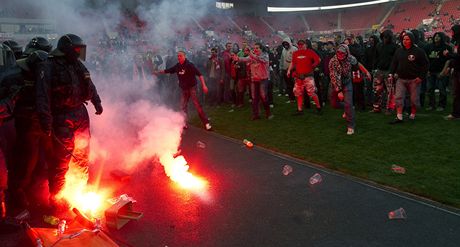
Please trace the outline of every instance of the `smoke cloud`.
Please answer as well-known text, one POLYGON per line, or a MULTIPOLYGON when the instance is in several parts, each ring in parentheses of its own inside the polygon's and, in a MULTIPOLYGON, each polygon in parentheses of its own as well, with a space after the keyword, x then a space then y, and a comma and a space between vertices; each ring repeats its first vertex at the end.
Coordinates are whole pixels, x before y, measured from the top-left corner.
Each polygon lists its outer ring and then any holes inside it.
MULTIPOLYGON (((66 33, 78 34, 87 44, 87 56, 107 61, 103 69, 87 64, 102 100, 104 111, 102 115, 96 117, 92 104, 88 105, 91 121, 91 156, 92 164, 104 164, 105 170, 118 169, 130 170, 147 163, 166 154, 174 154, 179 146, 185 115, 164 103, 165 96, 159 85, 159 80, 147 71, 134 71, 134 56, 147 48, 153 49, 159 54, 164 55, 171 44, 183 39, 178 33, 193 22, 193 18, 200 19, 206 15, 208 6, 212 6, 212 1, 207 0, 195 1, 172 0, 152 1, 66 0, 48 0, 44 1, 26 0, 6 0, 5 7, 21 10, 26 13, 33 13, 34 18, 40 18, 54 20, 56 24, 57 38, 66 33), (136 14, 142 25, 143 32, 135 35, 129 35, 115 45, 111 44, 101 53, 101 38, 121 36, 116 31, 120 24, 130 22, 132 15, 126 13, 136 14)), ((171 79, 169 83, 178 83, 171 79)))

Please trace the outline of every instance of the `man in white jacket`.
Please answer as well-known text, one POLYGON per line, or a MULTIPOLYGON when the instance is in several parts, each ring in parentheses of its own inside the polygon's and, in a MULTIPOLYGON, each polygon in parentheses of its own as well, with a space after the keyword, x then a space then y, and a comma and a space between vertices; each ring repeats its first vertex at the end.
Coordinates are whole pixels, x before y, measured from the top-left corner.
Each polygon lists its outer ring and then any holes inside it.
POLYGON ((280 60, 281 83, 284 83, 285 89, 286 87, 286 92, 285 92, 289 97, 289 101, 295 101, 295 97, 293 91, 294 86, 294 82, 293 79, 287 76, 287 71, 289 67, 292 60, 292 53, 298 49, 296 47, 292 45, 291 40, 288 36, 283 40, 282 44, 283 48, 280 60))

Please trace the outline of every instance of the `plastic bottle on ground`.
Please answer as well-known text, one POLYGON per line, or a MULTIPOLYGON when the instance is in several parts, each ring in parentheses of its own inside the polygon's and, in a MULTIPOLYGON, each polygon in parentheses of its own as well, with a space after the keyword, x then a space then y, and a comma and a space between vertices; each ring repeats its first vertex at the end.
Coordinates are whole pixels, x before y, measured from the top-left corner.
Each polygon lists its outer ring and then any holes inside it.
POLYGON ((322 181, 322 177, 321 176, 319 173, 315 173, 311 178, 310 176, 309 183, 312 185, 319 183, 322 181))
POLYGON ((246 139, 244 139, 243 142, 248 148, 252 148, 254 146, 252 142, 246 139))
POLYGON ((199 148, 204 148, 202 149, 206 148, 206 144, 200 141, 197 141, 196 146, 199 148))
POLYGON ((400 209, 397 209, 388 213, 388 218, 391 219, 406 219, 407 217, 405 210, 402 208, 398 208, 400 209))
POLYGON ((393 164, 391 168, 393 172, 400 174, 405 174, 406 172, 405 168, 397 165, 395 164, 393 164))
POLYGON ((291 166, 287 165, 284 166, 282 171, 283 175, 287 176, 288 175, 293 171, 293 168, 291 166))

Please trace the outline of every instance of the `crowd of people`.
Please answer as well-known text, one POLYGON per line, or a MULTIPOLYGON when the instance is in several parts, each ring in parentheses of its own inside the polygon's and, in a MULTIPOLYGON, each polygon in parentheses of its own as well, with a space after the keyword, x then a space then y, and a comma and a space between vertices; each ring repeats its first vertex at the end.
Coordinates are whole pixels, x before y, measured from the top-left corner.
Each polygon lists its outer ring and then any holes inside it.
MULTIPOLYGON (((186 116, 189 99, 193 103, 206 130, 212 130, 211 124, 201 104, 209 106, 227 105, 237 108, 246 107, 250 102, 252 110, 251 121, 261 120, 260 105, 268 120, 274 119, 276 110, 274 96, 280 97, 276 102, 292 103, 292 117, 304 115, 304 109, 314 106, 317 115, 322 115, 324 107, 343 109, 347 135, 354 135, 356 126, 355 110, 396 115, 391 124, 402 124, 405 110, 408 114, 408 121, 415 121, 418 107, 442 112, 447 108, 448 88, 454 92, 452 113, 446 116, 447 120, 460 119, 460 62, 457 49, 460 42, 460 25, 453 25, 451 38, 443 32, 434 33, 430 43, 424 41, 424 34, 417 30, 405 31, 395 36, 389 29, 364 41, 359 35, 322 42, 305 39, 293 40, 287 36, 279 46, 270 47, 261 42, 223 43, 210 38, 205 46, 189 50, 178 48, 176 44, 171 48, 145 47, 141 49, 130 49, 130 44, 122 39, 105 39, 100 41, 96 50, 85 64, 86 44, 79 36, 72 34, 61 36, 54 50, 47 39, 40 37, 32 38, 24 50, 13 40, 4 42, 0 48, 0 201, 15 209, 28 208, 27 188, 31 186, 33 172, 42 155, 48 168, 50 210, 60 210, 65 204, 57 196, 63 187, 70 160, 74 159, 85 174, 88 170, 88 146, 75 153, 75 138, 89 138, 89 118, 86 106, 88 100, 94 105, 96 115, 103 112, 101 101, 89 72, 96 76, 107 75, 128 80, 152 80, 157 82, 154 90, 160 91, 164 99, 174 98, 170 105, 179 106, 186 116), (5 190, 8 196, 5 201, 5 190)), ((5 205, 1 212, 5 216, 5 205)))

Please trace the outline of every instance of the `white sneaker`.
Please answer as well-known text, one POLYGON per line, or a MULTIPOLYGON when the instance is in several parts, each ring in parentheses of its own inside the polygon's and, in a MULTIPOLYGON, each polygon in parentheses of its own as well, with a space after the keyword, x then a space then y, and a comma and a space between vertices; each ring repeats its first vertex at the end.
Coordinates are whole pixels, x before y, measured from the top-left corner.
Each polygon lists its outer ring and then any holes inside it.
POLYGON ((354 129, 352 128, 348 128, 347 131, 347 133, 345 134, 349 135, 353 135, 354 133, 354 129))
POLYGON ((449 114, 449 115, 444 117, 445 120, 455 120, 460 119, 460 118, 456 117, 451 114, 449 114))
POLYGON ((208 123, 205 125, 205 129, 208 131, 211 131, 212 129, 212 127, 210 123, 208 123))

